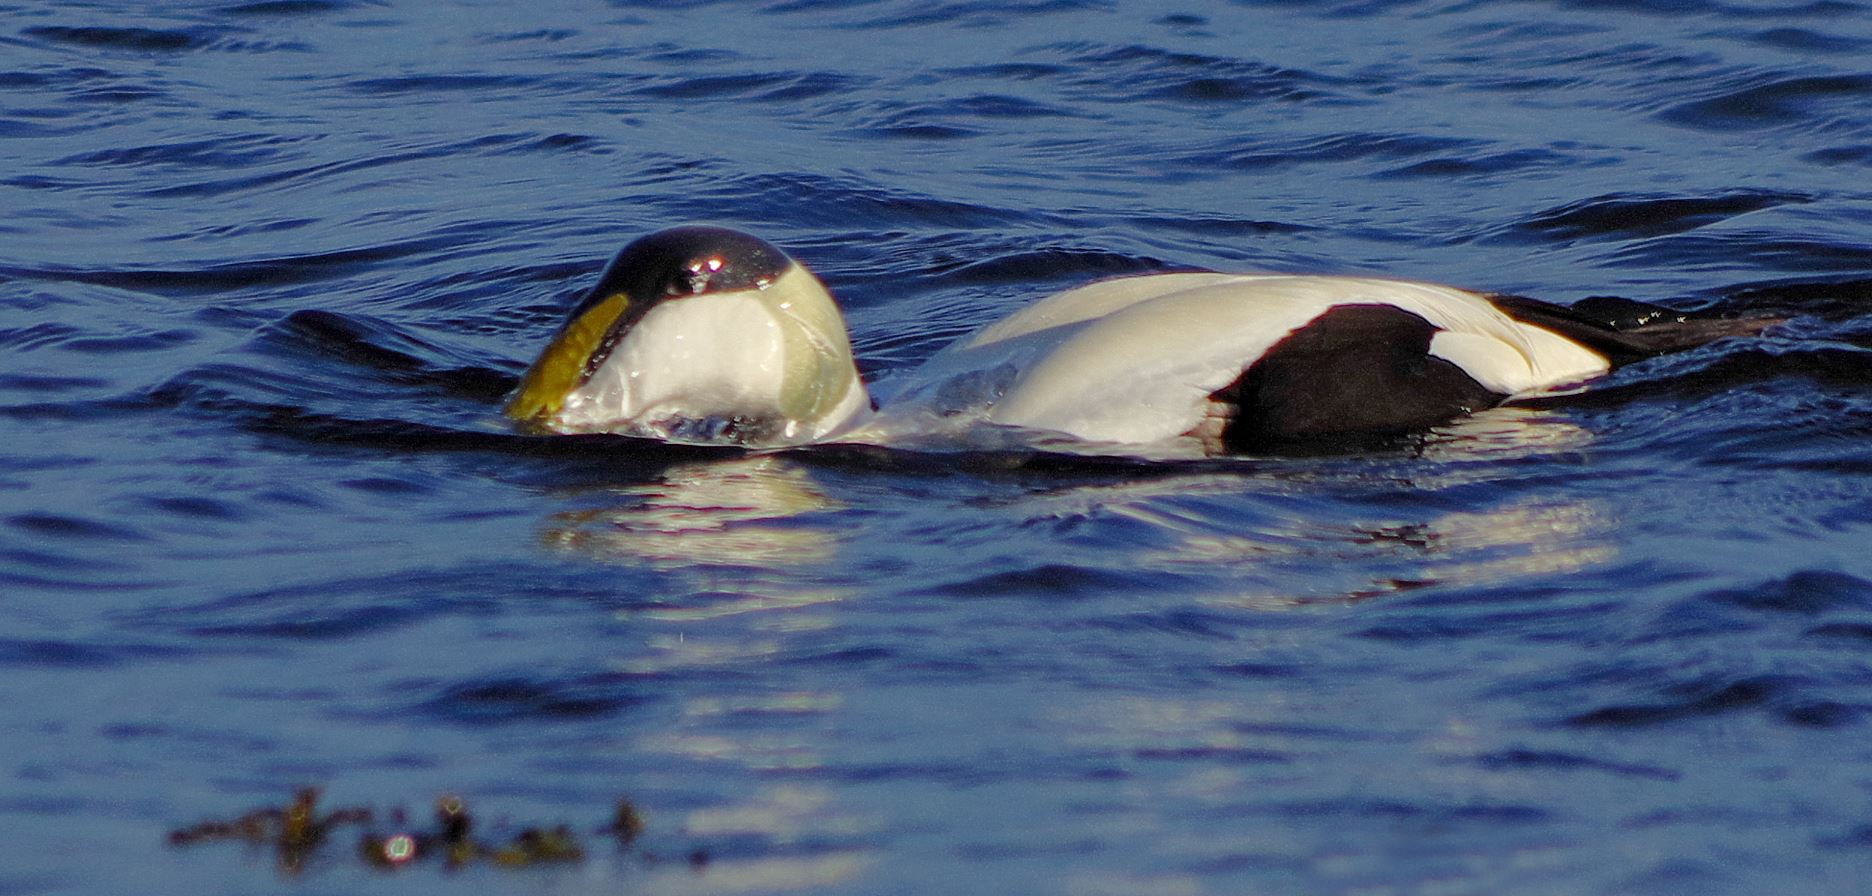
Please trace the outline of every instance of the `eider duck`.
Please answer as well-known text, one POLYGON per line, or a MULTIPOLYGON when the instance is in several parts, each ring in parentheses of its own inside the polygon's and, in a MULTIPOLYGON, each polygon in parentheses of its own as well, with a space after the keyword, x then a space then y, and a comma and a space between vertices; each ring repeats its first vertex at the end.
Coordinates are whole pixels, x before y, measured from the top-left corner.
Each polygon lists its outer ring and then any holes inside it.
POLYGON ((1582 383, 1626 362, 1761 330, 1769 320, 1697 318, 1628 300, 1600 300, 1589 310, 1418 282, 1363 277, 1164 272, 1106 280, 1055 294, 946 348, 906 378, 879 410, 860 377, 843 317, 826 287, 806 268, 767 241, 731 229, 685 225, 644 236, 623 248, 526 372, 505 411, 527 427, 551 433, 615 433, 673 441, 771 448, 830 442, 898 442, 937 430, 1022 434, 1050 446, 1114 453, 1221 455, 1362 442, 1410 434, 1517 397, 1582 383))

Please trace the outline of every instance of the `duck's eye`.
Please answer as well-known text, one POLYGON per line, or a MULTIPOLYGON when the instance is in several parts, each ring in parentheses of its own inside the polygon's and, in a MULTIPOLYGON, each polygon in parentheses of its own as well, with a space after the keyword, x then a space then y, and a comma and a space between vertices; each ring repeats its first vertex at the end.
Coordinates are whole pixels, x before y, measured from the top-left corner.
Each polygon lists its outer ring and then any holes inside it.
POLYGON ((680 274, 665 286, 665 295, 675 296, 700 294, 708 290, 711 281, 726 265, 726 260, 719 256, 711 256, 690 262, 680 274))
POLYGON ((749 276, 749 271, 731 266, 729 259, 721 255, 711 255, 688 262, 665 283, 663 292, 666 297, 678 297, 703 294, 713 288, 730 289, 752 287, 765 290, 776 278, 765 274, 749 276))

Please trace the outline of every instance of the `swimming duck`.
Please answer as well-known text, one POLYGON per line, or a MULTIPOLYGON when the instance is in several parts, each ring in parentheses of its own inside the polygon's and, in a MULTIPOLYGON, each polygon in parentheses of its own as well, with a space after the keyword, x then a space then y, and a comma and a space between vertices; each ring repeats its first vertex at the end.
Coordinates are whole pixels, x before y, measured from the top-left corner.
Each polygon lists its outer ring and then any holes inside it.
POLYGON ((806 268, 766 240, 726 228, 685 225, 644 236, 622 249, 527 370, 505 411, 525 426, 552 433, 616 433, 675 441, 777 447, 832 441, 891 442, 935 430, 972 428, 1123 452, 1229 454, 1408 434, 1520 396, 1582 383, 1628 361, 1759 331, 1772 320, 1690 318, 1657 306, 1612 298, 1576 308, 1419 282, 1361 277, 1197 272, 1148 274, 1106 280, 1055 294, 946 348, 905 379, 879 412, 857 370, 844 320, 828 289, 806 268))

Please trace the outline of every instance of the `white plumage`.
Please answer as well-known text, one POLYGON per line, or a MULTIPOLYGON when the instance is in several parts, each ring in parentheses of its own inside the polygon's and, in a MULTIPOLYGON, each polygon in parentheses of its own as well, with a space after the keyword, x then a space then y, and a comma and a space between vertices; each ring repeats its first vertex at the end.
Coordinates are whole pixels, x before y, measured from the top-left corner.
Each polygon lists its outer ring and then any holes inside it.
POLYGON ((1055 294, 959 341, 910 374, 894 377, 881 410, 875 413, 852 358, 843 318, 824 284, 780 249, 746 234, 714 227, 682 227, 653 233, 625 247, 528 371, 507 408, 510 415, 546 432, 599 432, 772 447, 824 441, 922 442, 999 446, 1076 440, 1095 450, 1178 454, 1257 450, 1295 442, 1349 440, 1414 431, 1512 397, 1582 382, 1626 361, 1758 331, 1773 321, 1692 319, 1641 303, 1607 299, 1622 326, 1562 306, 1417 282, 1359 277, 1174 272, 1113 279, 1055 294))
POLYGON ((958 414, 972 399, 986 420, 998 424, 1063 433, 1082 440, 1129 445, 1149 445, 1177 438, 1198 426, 1210 398, 1281 341, 1333 308, 1353 304, 1383 304, 1409 311, 1438 328, 1430 353, 1456 364, 1486 388, 1508 396, 1579 382, 1609 370, 1608 358, 1545 329, 1511 319, 1478 293, 1414 282, 1352 277, 1175 273, 1113 279, 1055 294, 956 343, 919 368, 886 407, 886 419, 919 413, 958 414), (959 382, 975 387, 963 393, 951 387, 959 382))

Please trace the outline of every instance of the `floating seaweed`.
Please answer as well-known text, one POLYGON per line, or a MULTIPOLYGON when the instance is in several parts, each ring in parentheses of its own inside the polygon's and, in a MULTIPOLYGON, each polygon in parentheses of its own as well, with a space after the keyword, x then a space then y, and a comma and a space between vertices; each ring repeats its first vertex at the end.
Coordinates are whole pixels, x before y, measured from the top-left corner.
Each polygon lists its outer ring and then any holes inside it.
MULTIPOLYGON (((368 830, 359 838, 358 855, 367 865, 391 871, 420 861, 434 860, 451 869, 478 862, 509 868, 583 861, 587 852, 570 826, 526 826, 506 842, 489 843, 475 838, 475 818, 462 797, 448 794, 436 800, 432 828, 420 829, 408 825, 408 815, 400 807, 387 815, 389 831, 368 830)), ((376 817, 369 808, 347 807, 320 815, 317 805, 319 789, 303 788, 285 808, 262 808, 228 820, 212 820, 172 831, 167 838, 173 846, 190 846, 206 842, 234 840, 275 845, 282 871, 296 874, 327 838, 332 829, 343 825, 371 825, 376 817)), ((642 815, 630 799, 619 800, 610 822, 596 831, 615 840, 620 850, 630 847, 646 828, 642 815)), ((703 865, 692 857, 691 865, 699 869, 703 865)))
POLYGON ((645 828, 645 824, 634 804, 628 798, 620 799, 614 812, 612 823, 604 828, 600 829, 601 833, 607 833, 615 837, 621 847, 627 847, 641 835, 645 828))
POLYGON ((213 840, 240 840, 252 843, 271 843, 275 848, 280 868, 287 873, 296 873, 334 827, 367 823, 373 818, 370 809, 358 807, 341 808, 322 815, 318 811, 319 788, 307 787, 297 791, 292 802, 283 808, 272 807, 255 810, 227 821, 209 821, 170 832, 168 839, 172 845, 185 846, 213 840))

